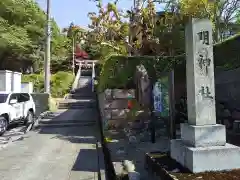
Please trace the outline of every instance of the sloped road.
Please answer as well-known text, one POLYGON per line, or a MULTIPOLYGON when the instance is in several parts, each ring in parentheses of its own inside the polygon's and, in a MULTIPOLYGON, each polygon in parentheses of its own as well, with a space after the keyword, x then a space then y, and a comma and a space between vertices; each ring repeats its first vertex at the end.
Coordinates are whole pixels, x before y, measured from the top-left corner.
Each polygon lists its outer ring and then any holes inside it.
POLYGON ((81 106, 81 109, 73 108, 75 109, 62 109, 48 117, 47 117, 39 122, 39 127, 37 130, 28 132, 22 139, 8 145, 7 147, 0 150, 0 179, 3 180, 98 180, 98 169, 104 170, 104 166, 102 161, 98 162, 98 152, 96 146, 97 139, 99 138, 99 131, 96 125, 97 111, 93 108, 85 108, 81 106))

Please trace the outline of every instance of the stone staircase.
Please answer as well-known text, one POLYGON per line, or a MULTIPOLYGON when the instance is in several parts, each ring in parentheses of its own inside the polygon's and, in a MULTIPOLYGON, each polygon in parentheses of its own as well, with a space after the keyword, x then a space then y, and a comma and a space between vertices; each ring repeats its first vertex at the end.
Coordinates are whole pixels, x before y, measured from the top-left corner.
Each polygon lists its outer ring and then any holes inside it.
POLYGON ((59 103, 58 109, 74 109, 91 108, 96 108, 96 102, 95 93, 92 92, 91 85, 91 77, 87 76, 82 76, 80 80, 79 81, 79 87, 74 92, 70 92, 66 99, 59 103))
POLYGON ((88 114, 81 112, 76 112, 74 108, 74 111, 73 109, 71 110, 65 110, 56 112, 50 115, 39 120, 37 127, 46 128, 58 128, 75 127, 94 126, 96 123, 96 118, 93 116, 89 116, 89 111, 87 112, 88 114))
POLYGON ((60 102, 59 103, 58 107, 58 111, 50 114, 42 119, 38 121, 38 126, 43 127, 70 127, 75 126, 92 126, 96 124, 97 113, 96 106, 96 98, 95 93, 92 92, 91 85, 91 77, 87 76, 83 77, 82 76, 80 80, 79 79, 78 88, 70 93, 66 98, 60 102))
POLYGON ((89 99, 81 100, 76 100, 68 99, 66 100, 65 100, 59 103, 58 109, 75 109, 90 108, 95 108, 96 106, 96 101, 94 100, 89 99))

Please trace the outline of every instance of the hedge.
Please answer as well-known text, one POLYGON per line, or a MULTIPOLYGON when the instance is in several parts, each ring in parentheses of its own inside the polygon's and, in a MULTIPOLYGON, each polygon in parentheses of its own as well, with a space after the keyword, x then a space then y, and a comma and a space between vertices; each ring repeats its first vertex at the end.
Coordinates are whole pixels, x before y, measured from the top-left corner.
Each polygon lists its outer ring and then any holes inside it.
POLYGON ((133 85, 134 78, 136 70, 136 67, 141 64, 145 67, 147 71, 150 78, 154 79, 159 76, 159 73, 168 71, 169 70, 177 66, 183 62, 185 61, 185 56, 173 57, 165 57, 143 56, 128 57, 124 56, 112 56, 104 62, 101 66, 101 70, 100 74, 99 79, 98 91, 102 92, 106 89, 118 88, 125 89, 134 88, 133 85))
POLYGON ((216 44, 215 44, 213 49, 214 51, 214 55, 215 65, 219 67, 224 67, 222 68, 229 69, 238 68, 240 65, 240 51, 239 53, 240 47, 240 33, 227 39, 220 43, 216 44))
MULTIPOLYGON (((74 80, 74 76, 72 73, 68 72, 59 71, 51 76, 51 96, 54 97, 62 97, 69 92, 69 91, 74 80)), ((22 82, 33 82, 34 86, 34 92, 43 93, 44 91, 44 75, 42 74, 30 74, 28 75, 23 75, 22 80, 22 82)))

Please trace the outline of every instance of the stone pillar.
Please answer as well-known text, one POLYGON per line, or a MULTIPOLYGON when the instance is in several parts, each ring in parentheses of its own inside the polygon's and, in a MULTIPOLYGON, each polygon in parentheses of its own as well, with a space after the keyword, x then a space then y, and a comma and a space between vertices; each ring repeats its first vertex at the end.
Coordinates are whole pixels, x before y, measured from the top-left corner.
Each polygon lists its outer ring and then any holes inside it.
POLYGON ((216 124, 215 105, 215 93, 214 72, 213 57, 212 30, 211 21, 205 20, 198 21, 194 18, 186 27, 185 33, 186 43, 186 64, 187 86, 187 93, 188 115, 188 123, 192 125, 212 125, 216 124))
POLYGON ((226 143, 226 130, 224 125, 216 124, 215 97, 214 69, 213 58, 212 23, 211 21, 204 19, 191 19, 185 30, 186 52, 186 64, 187 86, 188 121, 188 124, 181 124, 181 139, 171 141, 171 157, 193 172, 215 171, 228 170, 240 168, 240 148, 226 143))

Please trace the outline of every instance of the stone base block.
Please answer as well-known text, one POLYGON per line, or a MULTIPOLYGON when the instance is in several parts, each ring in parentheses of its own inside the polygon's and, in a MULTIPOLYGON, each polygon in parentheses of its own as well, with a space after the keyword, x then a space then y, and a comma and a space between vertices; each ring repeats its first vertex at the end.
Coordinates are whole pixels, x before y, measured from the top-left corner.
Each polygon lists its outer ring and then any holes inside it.
POLYGON ((189 147, 184 144, 182 140, 178 139, 180 140, 171 140, 171 158, 175 159, 178 162, 183 166, 189 169, 191 172, 196 173, 210 171, 219 171, 228 170, 239 169, 240 167, 240 148, 236 146, 230 144, 226 144, 225 146, 200 147, 195 148, 193 147, 189 147))
POLYGON ((181 124, 181 138, 185 144, 186 144, 193 147, 199 147, 218 146, 224 146, 226 143, 226 129, 224 125, 217 124, 215 125, 194 126, 193 125, 185 124, 181 124))

